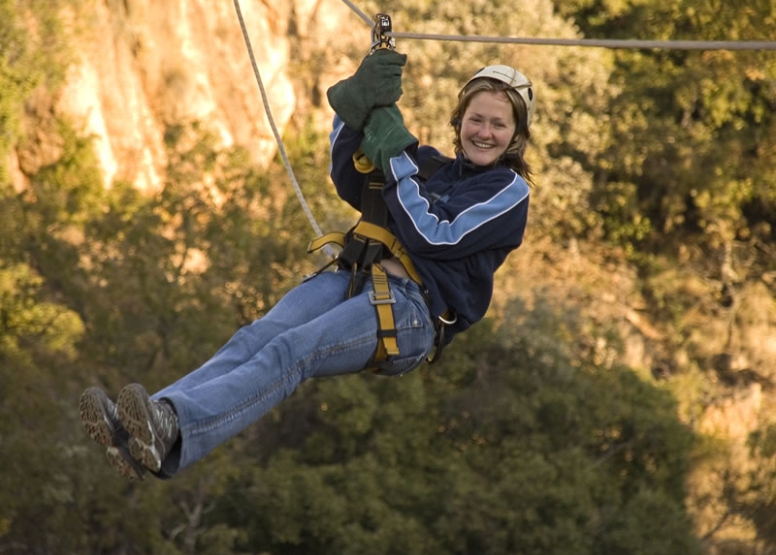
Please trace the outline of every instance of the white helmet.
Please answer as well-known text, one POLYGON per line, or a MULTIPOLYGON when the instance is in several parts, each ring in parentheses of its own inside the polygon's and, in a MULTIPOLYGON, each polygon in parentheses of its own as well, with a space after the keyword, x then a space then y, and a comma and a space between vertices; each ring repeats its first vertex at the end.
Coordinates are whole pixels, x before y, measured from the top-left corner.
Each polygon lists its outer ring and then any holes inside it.
POLYGON ((535 110, 535 105, 534 94, 531 81, 521 73, 512 67, 504 65, 492 65, 483 68, 476 72, 466 83, 462 89, 462 91, 474 80, 480 78, 491 78, 505 83, 517 92, 523 99, 526 105, 527 111, 527 118, 526 127, 530 126, 531 121, 535 110))

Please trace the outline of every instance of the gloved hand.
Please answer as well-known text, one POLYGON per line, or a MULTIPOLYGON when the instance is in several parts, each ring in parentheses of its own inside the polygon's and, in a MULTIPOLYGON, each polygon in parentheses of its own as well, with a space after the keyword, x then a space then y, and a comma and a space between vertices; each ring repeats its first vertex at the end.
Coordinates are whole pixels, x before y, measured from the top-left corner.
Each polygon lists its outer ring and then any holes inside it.
POLYGON ((406 62, 407 56, 390 49, 379 49, 366 56, 353 76, 339 82, 328 89, 327 96, 330 104, 335 111, 348 126, 357 131, 361 130, 368 117, 371 110, 376 106, 387 106, 398 101, 402 93, 401 83, 402 69, 406 62))
POLYGON ((390 159, 418 141, 405 127, 401 113, 396 105, 392 104, 391 106, 379 107, 373 109, 368 121, 363 129, 364 137, 361 144, 361 150, 384 174, 388 175, 390 171, 390 159))

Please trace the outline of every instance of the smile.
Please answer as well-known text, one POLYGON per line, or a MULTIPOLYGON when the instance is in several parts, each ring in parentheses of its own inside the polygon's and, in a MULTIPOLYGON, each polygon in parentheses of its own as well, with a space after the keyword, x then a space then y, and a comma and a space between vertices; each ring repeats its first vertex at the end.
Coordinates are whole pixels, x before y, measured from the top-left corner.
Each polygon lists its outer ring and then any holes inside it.
POLYGON ((475 147, 483 149, 487 149, 494 148, 495 145, 480 143, 472 141, 472 143, 475 147))

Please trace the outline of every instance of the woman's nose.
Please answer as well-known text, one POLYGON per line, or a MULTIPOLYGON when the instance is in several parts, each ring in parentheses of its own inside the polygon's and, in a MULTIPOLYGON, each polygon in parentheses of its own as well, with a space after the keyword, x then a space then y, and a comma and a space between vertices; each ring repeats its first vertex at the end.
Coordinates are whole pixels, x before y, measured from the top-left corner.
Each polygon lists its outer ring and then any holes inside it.
POLYGON ((488 137, 490 136, 492 131, 492 127, 487 123, 482 123, 479 129, 479 135, 484 137, 488 137))

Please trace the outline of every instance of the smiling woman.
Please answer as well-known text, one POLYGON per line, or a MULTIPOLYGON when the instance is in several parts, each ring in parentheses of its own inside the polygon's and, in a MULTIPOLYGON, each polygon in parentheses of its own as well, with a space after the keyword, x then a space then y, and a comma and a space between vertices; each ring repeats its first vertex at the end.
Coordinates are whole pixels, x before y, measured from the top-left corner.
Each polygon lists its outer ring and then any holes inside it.
POLYGON ((490 166, 502 161, 522 176, 526 181, 530 181, 531 170, 523 158, 530 134, 529 128, 535 108, 535 99, 532 83, 521 73, 513 68, 503 65, 493 65, 479 70, 464 86, 459 93, 459 102, 452 114, 451 123, 457 131, 454 142, 456 154, 463 153, 466 159, 478 166, 490 166))
POLYGON ((467 159, 476 165, 485 166, 495 163, 506 151, 515 133, 516 125, 511 104, 504 92, 497 92, 483 91, 473 98, 464 115, 460 130, 462 149, 467 159))
POLYGON ((115 403, 99 388, 91 387, 82 394, 79 410, 88 435, 105 447, 110 463, 126 478, 142 478, 149 472, 161 478, 173 477, 261 418, 308 379, 370 370, 385 376, 397 376, 415 369, 425 360, 436 360, 443 347, 486 315, 494 291, 494 273, 522 242, 527 222, 530 171, 523 158, 533 106, 531 82, 509 66, 488 66, 466 82, 459 96, 455 116, 457 156, 427 173, 428 163, 444 158, 435 147, 420 144, 406 128, 396 102, 402 95, 402 74, 407 56, 385 47, 367 54, 355 74, 329 88, 326 95, 335 113, 330 139, 331 177, 339 196, 362 214, 358 223, 346 234, 330 233, 320 239, 342 242, 334 271, 319 271, 286 294, 268 313, 239 331, 203 365, 152 395, 138 382, 122 388, 115 403), (362 154, 381 172, 379 177, 363 172, 362 154))

